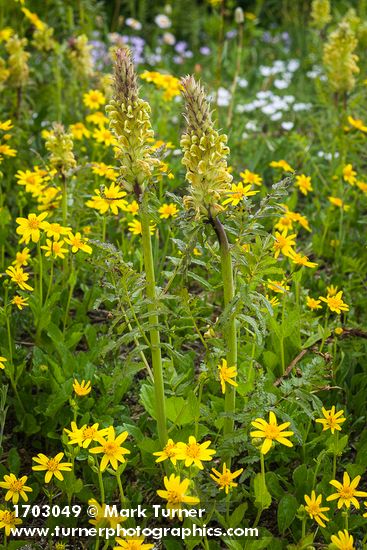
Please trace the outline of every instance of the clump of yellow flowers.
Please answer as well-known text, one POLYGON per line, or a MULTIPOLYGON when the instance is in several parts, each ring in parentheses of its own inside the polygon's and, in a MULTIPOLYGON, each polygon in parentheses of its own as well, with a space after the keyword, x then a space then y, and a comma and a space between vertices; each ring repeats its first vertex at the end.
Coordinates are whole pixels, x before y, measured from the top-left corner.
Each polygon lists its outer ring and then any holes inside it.
POLYGON ((358 56, 353 53, 357 45, 357 40, 350 26, 346 21, 342 21, 335 30, 331 33, 327 42, 324 47, 323 57, 323 61, 331 88, 337 93, 345 94, 349 92, 354 88, 355 82, 354 75, 360 71, 357 64, 358 56))
POLYGON ((106 108, 110 121, 110 126, 117 140, 116 155, 120 162, 120 173, 121 185, 129 192, 133 192, 139 198, 153 174, 154 169, 160 161, 152 156, 150 150, 150 141, 154 135, 150 120, 150 107, 147 102, 139 98, 135 72, 130 52, 125 49, 116 50, 115 75, 114 83, 115 91, 114 97, 106 108))
POLYGON ((185 100, 185 117, 187 124, 186 132, 182 135, 181 144, 184 155, 182 161, 186 168, 186 179, 189 183, 189 195, 184 198, 185 207, 194 209, 196 220, 204 217, 211 219, 223 210, 222 201, 231 189, 232 176, 229 172, 226 158, 230 152, 226 144, 228 137, 224 134, 220 135, 214 127, 211 117, 210 107, 206 99, 204 90, 200 84, 195 81, 194 77, 188 76, 182 80, 183 95, 185 100))
POLYGON ((311 7, 311 12, 312 24, 315 28, 321 29, 327 25, 331 21, 330 4, 330 0, 313 0, 311 7))

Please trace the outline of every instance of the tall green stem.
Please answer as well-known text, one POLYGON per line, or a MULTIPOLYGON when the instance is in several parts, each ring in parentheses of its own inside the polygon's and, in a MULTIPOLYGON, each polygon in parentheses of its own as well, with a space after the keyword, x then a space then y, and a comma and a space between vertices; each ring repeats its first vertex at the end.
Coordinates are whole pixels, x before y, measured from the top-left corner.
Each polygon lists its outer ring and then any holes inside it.
MULTIPOLYGON (((225 307, 229 305, 234 300, 235 292, 232 262, 228 239, 224 227, 216 216, 213 221, 215 230, 219 241, 220 247, 221 264, 223 285, 224 303, 225 307)), ((235 315, 229 311, 227 320, 224 327, 224 335, 225 343, 227 348, 226 353, 226 359, 229 368, 237 365, 237 344, 236 321, 235 315)), ((225 399, 225 410, 226 416, 224 420, 223 434, 225 436, 233 432, 234 422, 233 416, 235 411, 235 400, 236 394, 234 385, 226 388, 225 399)), ((230 468, 230 461, 227 462, 230 468)))
POLYGON ((150 221, 148 209, 148 197, 146 192, 143 197, 141 208, 142 241, 144 262, 146 277, 146 293, 149 301, 148 306, 150 328, 150 344, 154 381, 155 401, 158 435, 162 448, 166 445, 168 438, 166 423, 164 388, 161 351, 160 340, 160 334, 158 328, 159 322, 157 312, 157 303, 155 279, 154 266, 150 229, 150 221))

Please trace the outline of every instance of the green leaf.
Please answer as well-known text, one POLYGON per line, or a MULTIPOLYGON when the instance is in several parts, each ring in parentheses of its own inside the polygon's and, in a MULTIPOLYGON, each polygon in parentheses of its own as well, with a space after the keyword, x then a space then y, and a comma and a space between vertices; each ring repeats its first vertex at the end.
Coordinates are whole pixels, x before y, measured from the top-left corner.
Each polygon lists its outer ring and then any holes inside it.
POLYGON ((278 527, 281 534, 283 534, 286 530, 292 523, 295 517, 297 511, 298 505, 296 498, 292 495, 284 495, 284 496, 279 503, 277 514, 278 527))
POLYGON ((272 502, 272 498, 266 486, 266 484, 261 473, 258 473, 255 477, 254 482, 255 506, 263 510, 269 508, 272 502))
POLYGON ((248 506, 247 502, 243 502, 245 503, 240 504, 233 512, 230 517, 229 525, 233 528, 237 527, 241 522, 248 507, 248 506))
POLYGON ((8 463, 10 471, 16 475, 18 475, 20 470, 20 464, 21 462, 19 454, 16 448, 14 447, 12 448, 11 448, 8 454, 8 463))
POLYGON ((166 414, 168 419, 178 426, 191 423, 195 420, 195 416, 193 415, 191 410, 186 400, 181 397, 170 397, 165 400, 166 406, 166 414))
POLYGON ((154 390, 153 386, 147 384, 143 384, 140 391, 140 399, 143 406, 148 413, 152 418, 156 419, 155 406, 155 401, 154 390))

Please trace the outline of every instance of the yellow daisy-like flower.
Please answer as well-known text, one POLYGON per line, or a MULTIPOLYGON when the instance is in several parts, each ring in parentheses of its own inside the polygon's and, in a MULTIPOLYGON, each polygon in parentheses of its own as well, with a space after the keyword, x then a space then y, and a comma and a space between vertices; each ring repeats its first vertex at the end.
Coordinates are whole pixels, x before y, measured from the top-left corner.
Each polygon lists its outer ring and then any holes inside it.
POLYGON ((312 310, 322 309, 321 301, 317 299, 312 298, 308 296, 306 298, 306 305, 312 310))
POLYGON ((70 234, 71 230, 69 227, 64 227, 60 225, 61 224, 55 222, 51 223, 47 222, 44 222, 44 224, 43 228, 45 232, 47 237, 52 238, 53 238, 55 242, 59 240, 61 236, 64 236, 70 234))
POLYGON ((202 462, 203 461, 211 461, 216 451, 212 449, 208 449, 211 443, 210 439, 201 444, 197 442, 195 436, 190 436, 188 444, 181 442, 177 443, 177 460, 185 460, 185 467, 189 467, 193 464, 202 470, 204 468, 202 462))
POLYGON ((238 386, 237 382, 232 379, 238 375, 236 366, 228 367, 227 361, 223 357, 222 361, 222 365, 218 365, 219 376, 221 385, 222 393, 225 394, 226 388, 226 383, 230 384, 236 387, 238 386))
POLYGON ((80 384, 77 379, 74 379, 73 386, 74 392, 80 397, 88 395, 91 391, 92 387, 91 386, 91 382, 89 379, 86 383, 84 379, 80 384))
POLYGON ((38 464, 36 466, 32 466, 32 470, 37 471, 46 471, 45 478, 45 482, 46 484, 50 482, 54 475, 58 480, 63 481, 64 478, 62 474, 62 470, 68 472, 72 470, 72 464, 67 462, 61 462, 61 461, 65 453, 61 452, 52 458, 48 458, 45 454, 40 453, 35 457, 31 459, 38 464))
POLYGON ((329 496, 326 500, 329 501, 338 500, 338 509, 342 508, 344 504, 348 510, 352 503, 355 508, 359 509, 360 505, 356 497, 367 497, 367 492, 361 491, 356 490, 362 476, 357 476, 351 481, 348 473, 344 471, 343 479, 343 483, 336 480, 331 480, 329 483, 337 489, 337 492, 329 496))
POLYGON ((106 509, 106 504, 100 505, 97 500, 92 498, 88 500, 88 505, 93 507, 97 513, 88 522, 98 528, 105 528, 108 526, 116 530, 118 525, 119 525, 128 519, 123 516, 109 514, 106 509))
POLYGON ((92 113, 86 117, 86 121, 91 123, 97 126, 106 126, 107 123, 108 125, 109 120, 104 114, 103 112, 99 111, 92 113))
MULTIPOLYGON (((367 512, 363 514, 363 517, 367 518, 367 512)), ((367 507, 367 502, 364 502, 365 507, 367 507)))
MULTIPOLYGON (((8 131, 12 129, 13 127, 12 121, 9 118, 7 121, 0 123, 0 130, 3 131, 8 131)), ((5 31, 4 30, 3 28, 1 32, 5 31)))
POLYGON ((17 152, 17 151, 6 144, 0 144, 0 158, 1 160, 1 155, 12 157, 16 156, 17 152))
POLYGON ((283 294, 290 289, 290 286, 286 284, 286 280, 279 281, 268 279, 267 286, 268 288, 274 292, 281 294, 283 294))
POLYGON ((116 181, 118 175, 113 166, 110 166, 102 162, 98 162, 100 163, 94 163, 92 166, 92 171, 93 173, 106 178, 112 181, 116 181))
POLYGON ((164 482, 165 490, 157 490, 157 495, 166 500, 167 500, 167 509, 172 510, 179 510, 182 508, 182 504, 187 504, 192 505, 197 504, 200 502, 199 498, 186 495, 188 489, 190 484, 190 479, 183 479, 181 482, 180 476, 175 476, 175 474, 171 474, 169 478, 166 475, 164 478, 164 482))
POLYGON ((14 265, 17 267, 21 267, 26 266, 28 265, 28 261, 31 257, 30 253, 29 248, 25 247, 23 250, 16 253, 16 258, 12 263, 12 265, 14 265))
POLYGON ((314 519, 321 527, 326 527, 324 521, 328 522, 329 518, 323 514, 331 509, 328 507, 321 507, 322 499, 322 495, 317 496, 314 490, 311 491, 311 497, 307 495, 303 495, 306 503, 305 509, 312 519, 314 519))
POLYGON ((0 369, 5 369, 5 367, 4 363, 7 362, 7 358, 0 356, 0 369))
POLYGON ((342 410, 335 413, 335 406, 332 406, 331 410, 327 410, 322 406, 322 413, 324 418, 315 419, 317 423, 321 423, 323 426, 323 431, 330 429, 333 435, 335 430, 340 431, 342 429, 340 425, 346 421, 346 419, 343 415, 344 411, 342 410))
POLYGON ((276 168, 280 168, 287 172, 294 172, 294 170, 284 159, 277 161, 272 161, 270 164, 270 166, 276 168))
POLYGON ((245 171, 240 173, 240 177, 242 178, 244 183, 258 185, 260 186, 262 184, 262 180, 261 176, 248 170, 249 169, 245 169, 245 171))
POLYGON ((286 228, 281 234, 277 230, 275 233, 275 241, 273 247, 275 252, 273 257, 278 258, 279 254, 281 253, 286 256, 290 256, 295 253, 292 248, 296 244, 295 239, 297 235, 295 234, 289 235, 286 228))
POLYGON ((303 174, 296 176, 296 184, 294 184, 298 187, 302 194, 307 195, 308 193, 313 191, 311 180, 311 177, 303 174))
POLYGON ((170 204, 164 203, 159 209, 158 211, 161 219, 167 219, 171 217, 173 218, 177 216, 178 213, 178 209, 176 205, 172 203, 170 204))
POLYGON ((367 127, 363 122, 361 119, 355 119, 351 116, 348 116, 348 121, 350 125, 359 130, 365 133, 367 132, 367 127))
POLYGON ((75 253, 81 250, 91 255, 92 251, 92 247, 86 244, 86 239, 82 239, 81 234, 80 232, 77 232, 74 236, 71 232, 68 237, 68 238, 65 239, 65 242, 72 246, 71 247, 72 253, 75 253))
POLYGON ((102 194, 100 189, 95 189, 94 191, 96 195, 86 202, 86 205, 91 208, 98 210, 102 214, 106 213, 109 209, 114 215, 118 214, 119 209, 125 210, 127 205, 126 201, 122 198, 126 196, 126 192, 122 190, 119 186, 112 182, 110 187, 104 187, 102 194))
POLYGON ((122 539, 118 537, 114 540, 117 542, 117 546, 114 547, 113 550, 122 550, 120 549, 129 550, 150 550, 154 548, 153 544, 144 543, 145 538, 130 538, 122 539))
POLYGON ((294 264, 303 266, 313 268, 317 267, 318 264, 314 262, 309 261, 308 257, 304 255, 298 253, 292 250, 289 257, 294 264))
POLYGON ((19 310, 21 310, 25 307, 29 305, 28 302, 28 298, 24 298, 18 295, 15 295, 11 301, 12 304, 16 306, 19 310))
POLYGON ((332 543, 339 549, 337 550, 356 550, 356 549, 354 545, 354 540, 352 534, 351 536, 345 528, 344 531, 338 531, 338 535, 332 535, 331 538, 332 543))
POLYGON ((210 474, 210 476, 219 486, 220 490, 224 489, 226 494, 228 494, 230 489, 239 485, 233 481, 236 478, 243 472, 243 468, 240 469, 232 473, 226 466, 226 463, 224 463, 222 468, 222 472, 216 470, 216 469, 212 468, 213 474, 210 474))
POLYGON ((97 110, 101 106, 105 104, 106 100, 104 95, 98 90, 90 90, 90 91, 84 94, 83 97, 83 101, 86 106, 92 110, 97 110))
POLYGON ((260 192, 256 190, 251 190, 251 184, 244 186, 242 182, 237 183, 239 184, 231 184, 231 191, 225 193, 230 197, 223 201, 223 206, 230 204, 233 206, 236 206, 246 197, 252 196, 260 192))
POLYGON ((134 216, 139 212, 139 205, 135 199, 134 201, 133 201, 127 205, 126 210, 126 211, 130 213, 134 216))
POLYGON ((45 256, 47 257, 52 256, 56 258, 60 258, 63 259, 65 258, 65 254, 68 253, 68 249, 62 247, 64 243, 64 241, 63 240, 59 241, 51 241, 50 239, 46 239, 46 245, 42 245, 41 248, 42 249, 46 250, 45 256))
MULTIPOLYGON (((141 235, 142 233, 142 229, 141 222, 138 220, 132 220, 134 221, 128 223, 128 227, 129 231, 130 232, 134 235, 141 235)), ((157 225, 153 224, 151 225, 150 226, 150 234, 153 235, 155 230, 156 226, 157 225)))
POLYGON ((8 266, 10 267, 5 270, 6 274, 10 277, 12 281, 16 283, 22 290, 26 290, 33 291, 33 288, 26 282, 29 278, 29 274, 23 271, 23 269, 18 267, 14 268, 13 266, 8 266))
POLYGON ((90 449, 91 454, 103 454, 99 469, 103 472, 110 463, 114 470, 117 470, 118 466, 118 461, 122 463, 126 462, 124 455, 131 452, 127 449, 120 446, 125 441, 128 436, 128 432, 124 431, 116 437, 114 427, 110 426, 107 433, 107 439, 102 438, 100 441, 101 445, 90 449))
POLYGON ((48 216, 47 212, 43 212, 37 216, 35 213, 30 213, 27 218, 16 218, 16 222, 17 222, 19 226, 16 230, 17 234, 21 235, 20 243, 25 242, 27 245, 31 239, 35 243, 39 242, 40 236, 40 230, 44 229, 46 222, 42 221, 48 216))
POLYGON ((78 140, 82 140, 84 138, 82 137, 89 138, 90 136, 90 132, 81 121, 73 124, 71 124, 69 128, 71 132, 74 139, 78 140))
POLYGON ((165 460, 168 459, 175 465, 176 465, 177 457, 177 447, 173 440, 169 438, 167 443, 162 451, 154 452, 153 455, 158 457, 155 462, 160 462, 165 460))
POLYGON ((328 308, 333 312, 339 314, 343 311, 349 311, 349 306, 343 301, 342 297, 343 291, 339 291, 335 296, 328 294, 327 297, 319 296, 319 299, 327 304, 328 308))
POLYGON ((279 425, 278 426, 276 417, 273 411, 269 411, 269 422, 266 422, 263 418, 258 418, 250 423, 258 430, 250 432, 251 437, 256 438, 263 438, 264 440, 261 449, 261 453, 264 454, 268 453, 272 446, 274 441, 278 442, 288 447, 293 447, 293 443, 286 438, 294 435, 294 432, 285 430, 290 426, 290 422, 286 422, 279 425))
POLYGON ((28 500, 27 492, 32 492, 32 489, 30 487, 26 486, 27 476, 23 476, 19 479, 12 473, 8 474, 10 475, 5 475, 2 482, 0 482, 0 487, 7 490, 5 497, 5 501, 13 500, 12 501, 13 504, 18 504, 20 496, 26 503, 28 500))
POLYGON ((348 211, 350 209, 350 205, 346 205, 342 199, 338 197, 329 196, 328 198, 330 203, 344 210, 344 211, 348 211))
POLYGON ((8 536, 11 534, 12 528, 13 530, 16 526, 21 524, 22 522, 18 517, 17 519, 15 512, 14 512, 7 510, 0 510, 0 528, 3 528, 5 531, 5 535, 8 536))
POLYGON ((108 432, 108 428, 99 429, 99 423, 96 423, 90 426, 85 425, 80 428, 79 429, 74 421, 71 424, 71 430, 64 428, 69 438, 69 444, 72 445, 76 444, 84 448, 88 448, 91 442, 101 442, 101 440, 108 432))
POLYGON ((102 143, 106 146, 109 146, 114 144, 115 142, 115 138, 111 131, 103 127, 96 129, 93 133, 93 137, 97 142, 98 143, 102 143))
POLYGON ((343 167, 343 179, 351 185, 353 186, 356 182, 357 180, 356 175, 357 177, 357 173, 353 168, 352 164, 349 163, 343 167))

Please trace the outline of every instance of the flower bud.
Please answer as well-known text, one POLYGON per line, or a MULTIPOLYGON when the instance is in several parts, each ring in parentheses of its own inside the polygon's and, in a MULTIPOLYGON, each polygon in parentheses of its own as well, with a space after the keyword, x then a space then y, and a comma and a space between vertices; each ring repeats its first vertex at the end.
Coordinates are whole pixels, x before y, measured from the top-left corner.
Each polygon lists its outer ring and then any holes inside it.
POLYGON ((235 15, 235 23, 239 25, 244 23, 244 13, 242 8, 241 7, 237 7, 235 10, 234 17, 235 15))

